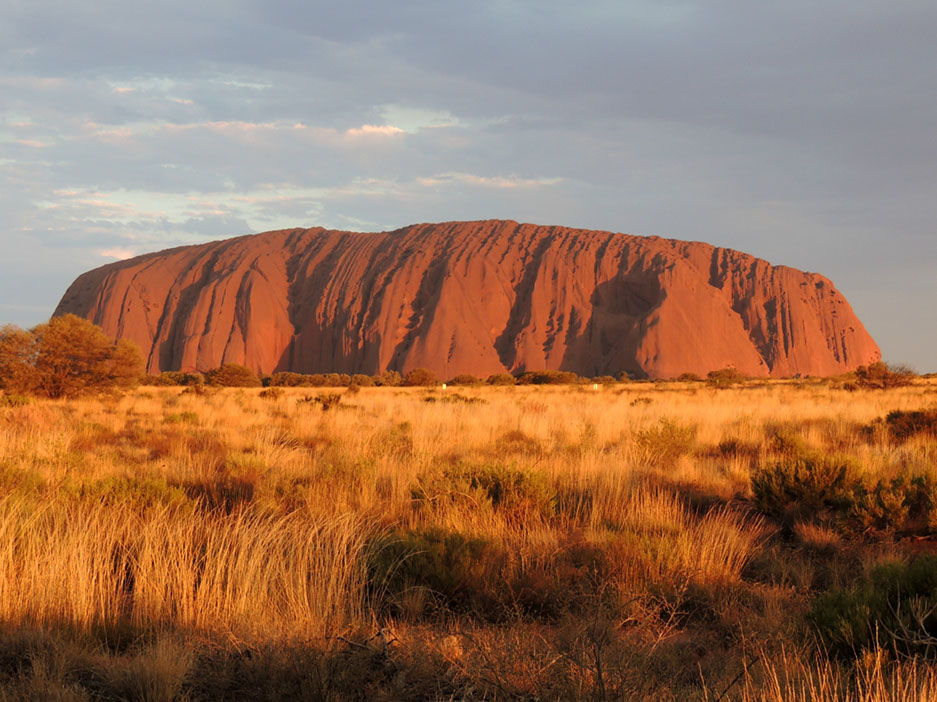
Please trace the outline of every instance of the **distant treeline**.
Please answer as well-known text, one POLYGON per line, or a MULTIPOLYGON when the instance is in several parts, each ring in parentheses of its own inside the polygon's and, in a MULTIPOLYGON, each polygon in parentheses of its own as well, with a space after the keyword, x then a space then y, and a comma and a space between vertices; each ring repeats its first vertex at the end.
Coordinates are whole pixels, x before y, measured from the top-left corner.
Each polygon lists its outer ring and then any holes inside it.
MULTIPOLYGON (((278 372, 271 375, 259 376, 248 368, 235 364, 226 364, 203 373, 197 372, 167 371, 157 376, 146 376, 143 382, 149 385, 208 385, 234 387, 357 387, 436 386, 444 383, 450 386, 562 385, 609 384, 632 382, 627 373, 623 372, 615 376, 584 377, 570 371, 550 370, 528 371, 514 374, 502 373, 481 377, 470 374, 461 374, 447 380, 441 379, 431 369, 417 368, 404 374, 391 370, 375 375, 335 373, 304 374, 293 372, 278 372)), ((855 372, 840 379, 845 389, 898 387, 909 383, 915 374, 906 368, 890 366, 880 362, 861 367, 855 372)), ((685 373, 671 380, 682 382, 704 382, 711 386, 724 387, 752 380, 734 368, 728 367, 711 371, 704 377, 691 373, 685 373)))
MULTIPOLYGON (((157 375, 145 375, 142 356, 136 345, 126 340, 115 341, 88 320, 72 315, 64 315, 29 330, 9 325, 0 328, 0 387, 5 405, 18 397, 41 396, 56 399, 141 384, 157 386, 303 387, 437 386, 443 383, 454 386, 470 386, 615 384, 630 381, 627 372, 612 376, 584 377, 570 371, 546 370, 493 374, 484 378, 469 374, 461 374, 447 380, 426 368, 415 368, 405 374, 392 370, 376 375, 335 373, 309 374, 280 372, 260 377, 250 368, 230 363, 204 372, 167 371, 157 375)), ((847 390, 866 389, 885 389, 909 384, 916 375, 911 369, 879 362, 858 368, 855 372, 831 380, 847 390)), ((673 380, 684 382, 705 382, 714 387, 730 386, 749 380, 734 367, 710 371, 705 378, 686 372, 673 380)))
POLYGON ((279 372, 269 375, 259 376, 248 368, 235 364, 226 364, 221 367, 203 372, 167 371, 155 376, 147 376, 143 383, 156 386, 169 385, 184 386, 201 384, 234 387, 364 387, 435 386, 443 383, 453 386, 514 385, 569 385, 594 383, 609 384, 629 381, 628 374, 622 373, 617 376, 584 377, 572 372, 551 370, 531 371, 515 374, 503 373, 480 377, 469 374, 461 374, 447 380, 440 379, 437 374, 426 368, 413 369, 405 374, 390 370, 377 375, 334 373, 314 374, 304 374, 293 372, 279 372))

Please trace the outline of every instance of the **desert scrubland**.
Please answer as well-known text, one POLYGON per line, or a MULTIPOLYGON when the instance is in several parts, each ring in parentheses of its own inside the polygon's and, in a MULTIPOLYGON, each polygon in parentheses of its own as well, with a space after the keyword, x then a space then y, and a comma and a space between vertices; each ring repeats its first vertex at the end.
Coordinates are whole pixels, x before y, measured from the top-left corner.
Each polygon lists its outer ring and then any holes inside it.
POLYGON ((750 382, 723 389, 697 382, 556 386, 323 389, 318 388, 234 389, 151 387, 68 401, 0 399, 0 700, 266 700, 935 700, 937 564, 930 555, 937 524, 937 383, 926 380, 888 391, 845 390, 841 383, 804 380, 750 382))

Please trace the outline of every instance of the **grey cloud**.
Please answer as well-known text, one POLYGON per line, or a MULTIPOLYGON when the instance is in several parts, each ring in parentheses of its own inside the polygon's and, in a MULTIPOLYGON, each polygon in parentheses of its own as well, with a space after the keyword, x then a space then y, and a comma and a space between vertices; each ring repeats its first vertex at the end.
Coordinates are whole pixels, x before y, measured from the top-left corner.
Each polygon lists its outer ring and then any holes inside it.
POLYGON ((97 249, 124 246, 157 248, 243 232, 272 223, 381 229, 419 221, 500 217, 705 240, 832 276, 891 353, 924 367, 932 363, 933 321, 913 330, 897 324, 889 306, 932 319, 933 270, 921 262, 937 261, 933 183, 937 181, 936 6, 915 0, 754 3, 745 0, 546 3, 523 0, 472 3, 255 1, 131 3, 102 0, 79 3, 13 0, 4 7, 0 38, 0 206, 20 252, 0 267, 0 314, 23 314, 32 299, 53 299, 82 268, 103 263, 97 249), (452 114, 457 124, 354 143, 345 130, 381 123, 387 105, 452 114), (94 192, 134 205, 115 218, 106 206, 79 202, 94 192), (536 187, 492 188, 505 178, 542 182, 536 187), (31 267, 54 295, 16 276, 31 267), (56 273, 40 273, 39 259, 56 273))

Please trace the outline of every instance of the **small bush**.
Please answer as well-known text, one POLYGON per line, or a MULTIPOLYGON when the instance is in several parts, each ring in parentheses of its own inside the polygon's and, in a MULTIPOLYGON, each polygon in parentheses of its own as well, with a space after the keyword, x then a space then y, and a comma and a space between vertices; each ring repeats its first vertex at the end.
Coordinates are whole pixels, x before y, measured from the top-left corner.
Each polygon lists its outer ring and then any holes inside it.
POLYGON ((703 379, 697 374, 693 373, 685 372, 679 375, 676 380, 680 382, 702 382, 703 379))
MULTIPOLYGON (((594 384, 609 385, 613 385, 618 383, 619 381, 615 378, 611 376, 606 375, 602 376, 593 377, 590 381, 594 384)), ((626 375, 625 381, 627 381, 627 377, 626 375)))
POLYGON ((489 505, 493 511, 510 521, 523 522, 532 518, 547 519, 556 514, 557 492, 542 475, 516 468, 512 465, 492 464, 475 465, 462 464, 436 475, 424 476, 412 491, 413 498, 421 502, 437 503, 441 500, 451 502, 468 499, 473 505, 478 505, 480 501, 489 505))
POLYGON ((805 519, 814 519, 825 514, 847 511, 852 503, 851 484, 851 465, 821 456, 798 456, 757 471, 752 475, 752 487, 757 507, 766 514, 783 519, 790 524, 805 519))
POLYGON ((895 411, 889 412, 884 421, 890 436, 897 441, 903 442, 916 435, 921 435, 937 437, 937 410, 909 411, 895 411))
POLYGON ((271 387, 307 387, 312 385, 311 376, 293 372, 278 372, 271 375, 268 384, 271 387))
POLYGON ((852 486, 852 503, 849 517, 855 524, 854 529, 865 531, 893 532, 897 531, 932 532, 937 526, 937 486, 930 476, 900 476, 890 479, 882 479, 870 484, 858 482, 852 486))
POLYGON ((276 401, 282 398, 285 392, 279 387, 275 386, 271 386, 266 388, 259 393, 259 398, 271 401, 276 401))
POLYGON ((486 402, 482 398, 463 395, 457 392, 442 394, 427 394, 423 399, 424 402, 431 403, 439 402, 445 404, 483 404, 486 402))
POLYGON ((214 386, 229 387, 262 387, 262 382, 255 372, 244 366, 236 364, 224 364, 218 368, 210 370, 205 375, 207 383, 214 386))
POLYGON ((400 373, 394 370, 386 370, 375 379, 375 384, 384 387, 394 387, 399 386, 403 383, 403 379, 400 373))
POLYGON ((403 385, 412 387, 417 386, 434 386, 439 384, 438 378, 434 372, 425 368, 416 368, 407 373, 403 380, 403 385))
POLYGON ((787 457, 794 458, 806 456, 810 456, 811 452, 802 435, 795 430, 787 426, 780 425, 767 427, 766 432, 769 438, 769 443, 773 450, 787 457))
POLYGON ((197 413, 193 412, 180 412, 182 413, 167 414, 163 420, 164 424, 182 424, 199 425, 199 417, 197 413))
POLYGON ((887 364, 880 361, 866 366, 861 366, 855 371, 857 387, 871 389, 890 389, 910 385, 916 374, 909 368, 904 366, 887 364))
POLYGON ((371 543, 368 567, 368 579, 370 590, 382 606, 400 614, 421 615, 426 607, 433 603, 455 611, 475 611, 480 613, 490 609, 491 601, 486 595, 485 583, 498 573, 502 555, 492 542, 479 538, 470 538, 456 532, 448 532, 436 527, 419 531, 392 532, 371 543), (419 611, 412 611, 414 600, 420 603, 419 611))
POLYGON ((755 472, 752 477, 752 487, 757 507, 765 513, 780 519, 789 527, 797 521, 826 521, 847 534, 902 531, 931 532, 937 525, 937 487, 931 477, 920 475, 875 480, 858 477, 856 468, 850 460, 810 453, 795 456, 755 472))
POLYGON ((524 372, 516 378, 517 384, 525 385, 530 384, 535 385, 580 384, 584 380, 575 373, 567 371, 551 370, 545 370, 543 371, 532 371, 524 372))
POLYGON ((877 648, 909 654, 934 654, 934 642, 933 637, 937 636, 937 555, 921 556, 910 563, 890 563, 875 568, 852 588, 834 590, 818 597, 813 603, 807 618, 830 652, 841 657, 857 657, 867 650, 877 648))
POLYGON ((735 367, 726 367, 722 369, 710 371, 707 375, 707 382, 714 387, 728 387, 741 382, 746 379, 735 367))
POLYGON ((756 444, 748 443, 736 438, 729 438, 720 441, 715 450, 716 455, 728 458, 732 457, 755 458, 760 452, 760 447, 756 444))
POLYGON ((497 374, 493 374, 488 377, 486 382, 490 385, 499 386, 504 386, 515 385, 517 382, 516 378, 512 375, 507 373, 501 373, 497 374))
POLYGON ((300 404, 316 404, 320 406, 323 411, 327 411, 340 405, 342 401, 342 395, 339 393, 324 393, 313 396, 305 396, 298 401, 300 404))
POLYGON ((460 374, 449 380, 447 384, 454 386, 476 386, 481 384, 482 380, 476 376, 471 374, 460 374))
POLYGON ((355 386, 360 387, 373 387, 375 384, 375 380, 373 377, 363 374, 353 374, 350 379, 349 387, 355 386))
POLYGON ((18 394, 10 394, 4 393, 0 395, 0 408, 12 408, 25 406, 30 403, 30 399, 26 396, 18 394))
POLYGON ((201 373, 195 372, 173 371, 164 371, 156 376, 146 376, 143 380, 143 384, 153 386, 186 386, 199 385, 204 383, 204 377, 201 373))
POLYGON ((634 437, 635 446, 646 455, 651 462, 672 462, 680 456, 688 454, 692 451, 696 443, 697 427, 689 425, 683 425, 671 420, 663 419, 657 426, 635 432, 634 437))
POLYGON ((201 384, 196 385, 191 385, 186 387, 181 391, 180 396, 193 395, 201 397, 219 392, 218 387, 211 387, 201 384))

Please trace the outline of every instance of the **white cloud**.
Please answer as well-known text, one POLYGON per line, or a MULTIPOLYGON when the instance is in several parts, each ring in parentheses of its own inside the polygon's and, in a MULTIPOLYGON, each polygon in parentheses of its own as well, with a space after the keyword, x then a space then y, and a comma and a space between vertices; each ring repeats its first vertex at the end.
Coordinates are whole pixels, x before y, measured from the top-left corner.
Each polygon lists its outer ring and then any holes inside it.
POLYGON ((345 134, 351 138, 376 136, 381 137, 391 137, 404 134, 404 130, 392 125, 375 125, 365 124, 360 127, 347 129, 345 134))
POLYGON ((453 186, 465 185, 484 188, 503 189, 534 188, 554 186, 563 182, 564 178, 556 177, 524 178, 514 174, 503 176, 481 176, 469 173, 449 172, 426 177, 422 177, 415 179, 418 184, 428 187, 453 186))
POLYGON ((126 260, 134 257, 138 254, 134 250, 126 248, 112 248, 108 249, 100 250, 96 253, 102 257, 115 260, 126 260))

